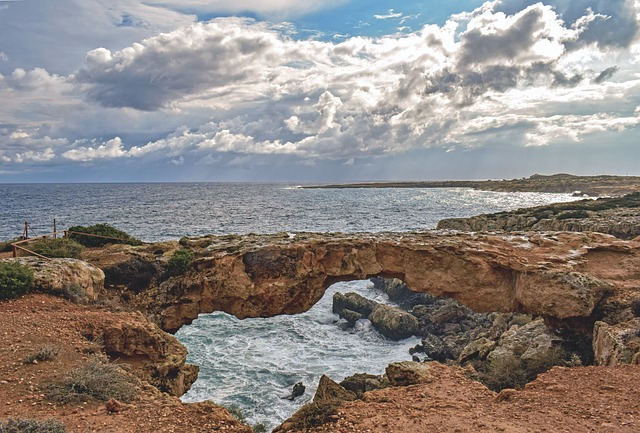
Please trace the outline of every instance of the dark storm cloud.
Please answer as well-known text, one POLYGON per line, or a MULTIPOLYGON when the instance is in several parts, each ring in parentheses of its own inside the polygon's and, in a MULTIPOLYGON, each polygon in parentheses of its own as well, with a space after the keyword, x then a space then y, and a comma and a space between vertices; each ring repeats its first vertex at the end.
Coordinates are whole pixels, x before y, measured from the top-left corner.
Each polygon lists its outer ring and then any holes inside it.
POLYGON ((619 69, 619 67, 615 66, 608 68, 604 70, 596 77, 594 81, 599 84, 603 83, 605 81, 609 80, 619 69))
MULTIPOLYGON (((608 47, 628 47, 638 34, 639 26, 630 0, 574 0, 570 1, 560 0, 544 0, 543 4, 552 5, 569 27, 585 16, 587 10, 591 9, 594 13, 606 17, 597 17, 590 23, 573 44, 568 44, 569 48, 578 47, 594 43, 603 48, 608 47)), ((536 4, 540 0, 503 0, 496 6, 496 10, 509 14, 514 14, 527 7, 536 4)))

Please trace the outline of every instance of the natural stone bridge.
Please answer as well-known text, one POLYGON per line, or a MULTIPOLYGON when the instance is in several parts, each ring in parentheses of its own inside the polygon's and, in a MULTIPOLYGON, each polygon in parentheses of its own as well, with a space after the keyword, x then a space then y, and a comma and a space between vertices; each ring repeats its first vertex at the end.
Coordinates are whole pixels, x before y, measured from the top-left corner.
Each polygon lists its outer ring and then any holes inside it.
POLYGON ((631 318, 630 301, 640 296, 640 242, 619 240, 610 236, 592 233, 536 233, 499 235, 447 232, 421 233, 256 235, 190 238, 182 243, 195 250, 198 256, 193 270, 141 292, 136 302, 165 330, 174 331, 203 313, 225 311, 241 318, 300 313, 307 310, 319 300, 329 286, 339 281, 359 280, 377 276, 401 278, 413 291, 451 297, 477 311, 519 311, 567 322, 574 320, 592 322, 607 316, 614 322, 631 318))

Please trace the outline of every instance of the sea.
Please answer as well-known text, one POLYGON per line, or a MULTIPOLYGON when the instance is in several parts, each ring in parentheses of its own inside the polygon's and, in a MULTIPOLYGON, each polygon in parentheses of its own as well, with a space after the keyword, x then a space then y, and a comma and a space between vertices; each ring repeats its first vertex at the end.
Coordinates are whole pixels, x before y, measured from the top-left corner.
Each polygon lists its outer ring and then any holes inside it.
MULTIPOLYGON (((145 241, 176 240, 184 236, 261 233, 422 231, 434 229, 440 219, 469 216, 565 201, 576 200, 569 194, 488 192, 461 188, 426 189, 416 188, 309 189, 294 184, 222 183, 103 183, 99 184, 0 184, 0 241, 21 236, 26 221, 31 236, 52 233, 54 219, 59 230, 76 225, 109 224, 145 241)), ((268 429, 274 428, 312 398, 321 375, 326 374, 337 382, 354 373, 382 374, 388 363, 410 359, 409 348, 418 343, 417 337, 395 342, 380 335, 365 318, 349 329, 331 310, 333 294, 337 292, 354 292, 383 303, 391 302, 368 281, 340 282, 330 287, 323 298, 305 314, 241 320, 222 312, 201 315, 190 325, 179 330, 175 335, 189 350, 188 362, 200 365, 199 378, 182 398, 186 402, 210 400, 239 412, 250 425, 262 424, 268 429), (304 394, 292 401, 286 398, 299 381, 307 388, 304 394)))

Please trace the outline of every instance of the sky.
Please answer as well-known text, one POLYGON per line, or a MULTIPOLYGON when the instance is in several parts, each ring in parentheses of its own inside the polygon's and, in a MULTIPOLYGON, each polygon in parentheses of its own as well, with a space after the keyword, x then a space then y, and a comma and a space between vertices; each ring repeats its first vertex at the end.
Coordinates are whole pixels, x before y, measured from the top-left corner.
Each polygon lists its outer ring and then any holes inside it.
POLYGON ((341 182, 375 180, 486 179, 512 178, 551 173, 640 175, 640 0, 542 0, 451 1, 277 0, 151 0, 136 2, 129 0, 0 0, 0 182, 172 182, 176 181, 285 182, 341 182))

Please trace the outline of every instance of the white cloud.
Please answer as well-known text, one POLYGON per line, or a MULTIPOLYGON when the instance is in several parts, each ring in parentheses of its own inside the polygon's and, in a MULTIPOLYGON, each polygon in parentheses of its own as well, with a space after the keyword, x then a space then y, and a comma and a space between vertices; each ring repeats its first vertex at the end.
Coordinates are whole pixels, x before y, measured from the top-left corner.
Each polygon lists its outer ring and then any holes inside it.
POLYGON ((122 141, 120 137, 115 137, 115 138, 104 143, 100 143, 99 145, 94 147, 86 146, 82 146, 76 147, 63 153, 62 156, 67 159, 74 161, 80 161, 84 162, 102 159, 111 159, 125 156, 128 154, 124 149, 122 141))
POLYGON ((403 16, 403 13, 395 13, 393 9, 389 9, 387 14, 383 15, 374 15, 374 19, 375 18, 379 20, 385 20, 395 18, 399 18, 403 16))
MULTIPOLYGON (((632 50, 605 38, 603 43, 586 43, 585 36, 596 22, 604 22, 599 10, 585 10, 568 21, 549 5, 529 2, 511 13, 500 9, 506 2, 488 2, 475 11, 455 16, 445 26, 429 25, 414 33, 375 38, 353 37, 337 42, 292 39, 290 28, 239 18, 226 18, 186 26, 132 43, 123 49, 96 48, 88 52, 84 66, 70 76, 59 76, 43 69, 17 70, 0 78, 0 93, 21 101, 22 119, 0 106, 0 113, 13 123, 0 138, 0 150, 4 163, 20 154, 23 161, 36 161, 36 155, 26 156, 29 151, 77 162, 126 158, 162 158, 170 165, 209 164, 255 165, 261 155, 287 155, 306 165, 326 158, 345 164, 430 147, 453 149, 501 145, 521 147, 583 142, 587 138, 612 131, 627 134, 638 126, 637 108, 640 89, 632 50), (41 140, 62 140, 44 147, 18 137, 9 142, 8 135, 22 131, 41 140), (39 112, 34 98, 45 90, 56 103, 43 104, 47 109, 39 112)), ((199 10, 203 2, 193 2, 184 6, 199 10)), ((177 7, 172 1, 164 6, 177 7)))

